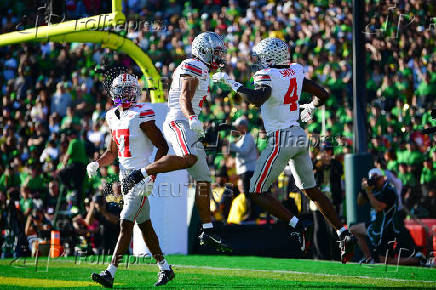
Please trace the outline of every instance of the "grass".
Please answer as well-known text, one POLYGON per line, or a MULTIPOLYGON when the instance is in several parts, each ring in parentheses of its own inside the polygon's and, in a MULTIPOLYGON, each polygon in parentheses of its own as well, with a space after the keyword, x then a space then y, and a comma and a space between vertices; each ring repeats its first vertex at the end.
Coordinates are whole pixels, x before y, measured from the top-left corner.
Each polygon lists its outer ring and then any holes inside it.
MULTIPOLYGON (((380 265, 363 266, 356 264, 343 265, 338 262, 250 257, 214 256, 193 256, 171 255, 166 258, 172 264, 176 274, 175 280, 170 282, 166 287, 189 289, 195 288, 210 289, 216 288, 227 289, 233 288, 250 289, 316 288, 320 289, 331 288, 360 288, 364 289, 387 288, 404 288, 413 289, 436 288, 436 269, 400 266, 401 267, 380 265)), ((76 261, 71 258, 65 258, 51 259, 48 263, 47 258, 40 258, 36 268, 35 259, 19 260, 14 262, 10 260, 0 260, 0 289, 37 288, 63 289, 82 288, 102 288, 89 280, 90 273, 104 270, 106 265, 93 263, 89 260, 76 261)), ((117 273, 114 287, 127 289, 152 287, 157 278, 157 266, 144 261, 138 264, 129 264, 127 270, 125 264, 121 265, 117 273)))

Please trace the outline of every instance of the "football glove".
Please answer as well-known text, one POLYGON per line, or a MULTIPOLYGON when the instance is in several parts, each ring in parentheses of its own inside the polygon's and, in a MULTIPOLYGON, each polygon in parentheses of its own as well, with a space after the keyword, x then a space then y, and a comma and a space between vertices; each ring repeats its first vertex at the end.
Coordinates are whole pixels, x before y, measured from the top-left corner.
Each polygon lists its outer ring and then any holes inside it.
POLYGON ((301 121, 304 122, 309 122, 311 119, 312 121, 313 113, 316 108, 313 102, 313 100, 311 103, 300 105, 301 115, 300 113, 301 121))
POLYGON ((242 84, 231 79, 226 72, 216 72, 212 77, 212 81, 215 82, 222 82, 226 84, 232 88, 236 93, 238 89, 242 84))
POLYGON ((142 170, 138 169, 131 172, 122 182, 122 190, 123 194, 127 194, 132 188, 142 180, 145 178, 145 177, 141 171, 142 170))
POLYGON ((197 116, 193 115, 189 116, 189 123, 190 129, 194 131, 199 138, 204 137, 205 135, 203 125, 204 124, 200 121, 199 121, 197 116))
POLYGON ((92 162, 88 164, 86 169, 88 174, 89 178, 91 178, 96 175, 97 171, 99 167, 99 163, 97 162, 92 162))

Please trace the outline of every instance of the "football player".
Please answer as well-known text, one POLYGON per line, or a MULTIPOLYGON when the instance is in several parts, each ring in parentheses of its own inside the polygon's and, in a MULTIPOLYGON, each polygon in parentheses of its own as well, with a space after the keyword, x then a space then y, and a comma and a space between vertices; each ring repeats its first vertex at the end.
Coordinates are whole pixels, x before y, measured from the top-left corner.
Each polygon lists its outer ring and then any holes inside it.
POLYGON ((341 224, 332 204, 316 185, 314 177, 312 163, 308 150, 308 139, 306 133, 299 125, 300 111, 301 107, 301 121, 306 122, 310 120, 316 107, 322 105, 328 99, 329 95, 326 90, 304 76, 303 66, 296 63, 290 64, 290 51, 288 45, 283 41, 277 38, 266 38, 259 43, 252 49, 256 65, 262 68, 254 74, 255 89, 248 89, 241 84, 233 80, 224 72, 215 73, 212 81, 222 81, 228 85, 245 99, 256 106, 260 107, 265 129, 268 135, 268 147, 262 151, 261 155, 257 161, 254 174, 250 182, 250 196, 255 202, 278 218, 286 222, 301 233, 298 237, 302 250, 306 248, 305 228, 300 220, 283 206, 279 201, 267 193, 270 187, 289 162, 297 186, 316 204, 318 208, 331 225, 335 228, 340 239, 341 259, 344 264, 352 258, 355 244, 355 240, 346 227, 341 224), (315 96, 311 103, 303 105, 298 104, 302 91, 306 92, 315 96))
MULTIPOLYGON (((153 146, 157 146, 156 161, 168 153, 168 146, 161 132, 155 124, 155 113, 149 105, 140 103, 136 104, 136 99, 142 94, 137 78, 124 72, 113 80, 110 91, 115 107, 106 113, 106 122, 112 133, 112 138, 109 146, 99 159, 87 165, 87 170, 89 177, 95 176, 98 168, 109 165, 118 157, 120 168, 120 174, 119 178, 122 184, 126 178, 133 170, 145 167, 148 163, 153 150, 153 146)), ((154 286, 164 285, 176 276, 164 257, 160 247, 158 238, 153 228, 150 218, 150 205, 147 197, 151 192, 154 176, 149 176, 146 180, 136 185, 129 191, 124 191, 124 202, 123 209, 120 215, 120 232, 110 265, 99 274, 93 272, 91 279, 106 287, 112 287, 116 270, 119 262, 129 246, 135 221, 141 230, 145 243, 158 263, 159 271, 158 280, 154 286)))
POLYGON ((210 204, 211 184, 211 178, 202 142, 198 142, 204 135, 203 123, 198 120, 198 116, 208 95, 209 83, 209 73, 216 70, 225 63, 226 49, 222 38, 214 32, 203 32, 194 39, 192 45, 192 58, 184 60, 174 71, 173 78, 169 93, 168 101, 169 111, 163 126, 163 132, 166 138, 171 144, 177 156, 167 156, 139 171, 132 173, 131 184, 134 184, 151 174, 185 168, 196 182, 196 190, 195 201, 202 225, 202 231, 199 237, 201 245, 209 245, 223 252, 231 251, 230 247, 224 243, 220 237, 215 233, 211 219, 210 204), (170 159, 175 161, 169 162, 170 159))

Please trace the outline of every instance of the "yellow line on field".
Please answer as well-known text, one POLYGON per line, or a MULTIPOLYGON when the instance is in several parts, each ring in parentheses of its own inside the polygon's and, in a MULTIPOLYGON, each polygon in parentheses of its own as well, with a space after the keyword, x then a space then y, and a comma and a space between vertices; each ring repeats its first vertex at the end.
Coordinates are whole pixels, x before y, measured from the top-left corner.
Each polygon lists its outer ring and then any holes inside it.
POLYGON ((72 281, 60 280, 44 279, 30 278, 12 277, 8 277, 0 276, 0 285, 16 286, 27 287, 48 287, 52 288, 57 287, 89 287, 93 283, 85 281, 72 281))

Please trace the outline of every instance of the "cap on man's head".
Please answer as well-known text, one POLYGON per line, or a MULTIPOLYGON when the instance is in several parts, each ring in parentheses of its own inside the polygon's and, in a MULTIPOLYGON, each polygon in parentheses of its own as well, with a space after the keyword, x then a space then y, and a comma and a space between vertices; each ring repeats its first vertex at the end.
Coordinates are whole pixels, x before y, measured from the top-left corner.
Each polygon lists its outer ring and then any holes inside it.
POLYGON ((369 179, 373 179, 381 176, 384 176, 384 173, 378 168, 373 168, 369 171, 368 175, 369 179))
POLYGON ((243 126, 248 127, 248 122, 247 118, 242 116, 242 117, 237 118, 233 123, 232 125, 234 126, 238 126, 242 125, 243 126))

